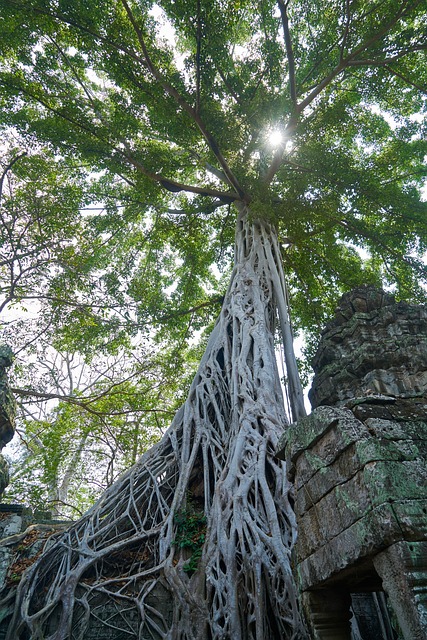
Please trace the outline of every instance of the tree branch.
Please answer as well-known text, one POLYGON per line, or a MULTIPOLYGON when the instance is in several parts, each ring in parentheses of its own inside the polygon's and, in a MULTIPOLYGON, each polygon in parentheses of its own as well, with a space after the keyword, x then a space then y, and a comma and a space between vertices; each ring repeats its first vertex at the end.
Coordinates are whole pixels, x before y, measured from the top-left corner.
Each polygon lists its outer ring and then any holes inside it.
MULTIPOLYGON (((362 53, 367 50, 387 33, 402 17, 419 4, 419 0, 417 0, 411 4, 406 3, 390 20, 371 37, 357 47, 337 64, 331 72, 316 85, 306 98, 296 105, 295 111, 291 116, 285 131, 289 134, 295 129, 299 117, 308 105, 339 75, 362 53)), ((269 184, 273 178, 281 164, 285 148, 285 144, 281 144, 277 149, 270 166, 265 176, 265 183, 269 184)), ((287 6, 283 4, 284 0, 278 0, 280 6, 287 6)))
POLYGON ((230 192, 225 192, 205 187, 198 187, 182 183, 166 178, 159 174, 154 173, 145 168, 139 161, 129 154, 125 154, 121 152, 125 159, 147 177, 160 184, 166 189, 172 192, 176 192, 185 191, 205 196, 209 196, 219 198, 223 203, 227 203, 242 199, 240 193, 230 192))
POLYGON ((196 110, 197 114, 200 114, 200 102, 201 98, 200 94, 201 90, 201 7, 200 0, 197 0, 197 16, 196 39, 196 110))
POLYGON ((265 184, 270 184, 275 175, 279 168, 282 163, 287 139, 292 135, 296 128, 298 122, 299 116, 296 112, 290 118, 285 128, 283 135, 283 140, 277 148, 272 161, 264 177, 265 184))
MULTIPOLYGON (((73 20, 58 12, 52 11, 48 11, 39 7, 31 7, 33 13, 49 17, 71 27, 74 27, 80 31, 94 37, 95 38, 106 45, 124 53, 139 64, 145 67, 145 60, 139 56, 135 54, 135 52, 120 43, 120 44, 104 36, 98 32, 73 20)), ((22 3, 18 2, 15 0, 8 0, 10 4, 23 10, 28 12, 30 8, 28 2, 22 3)))
POLYGON ((221 68, 217 65, 215 65, 219 75, 223 82, 226 88, 227 88, 231 95, 233 97, 237 104, 241 105, 242 103, 240 96, 238 95, 229 82, 221 68))
POLYGON ((207 129, 199 114, 195 110, 172 85, 163 78, 160 72, 154 64, 147 49, 144 36, 130 7, 127 0, 120 0, 127 14, 129 20, 134 30, 143 53, 148 70, 162 87, 192 119, 198 127, 204 138, 220 164, 229 183, 236 191, 241 200, 247 201, 247 197, 222 154, 214 137, 207 129))
POLYGON ((294 110, 296 111, 297 107, 297 97, 295 73, 295 62, 289 25, 289 21, 287 11, 287 3, 282 0, 278 0, 278 3, 281 15, 283 29, 289 69, 289 83, 290 95, 294 110))
POLYGON ((194 313, 202 309, 211 307, 215 305, 221 304, 222 306, 223 300, 223 296, 217 296, 212 299, 194 306, 188 309, 180 310, 175 311, 169 314, 163 315, 158 318, 158 322, 165 322, 173 318, 183 316, 194 313))
POLYGON ((393 18, 380 29, 369 39, 357 47, 345 58, 341 60, 336 66, 311 92, 305 99, 300 102, 297 108, 298 113, 301 114, 303 111, 332 81, 338 75, 351 64, 351 61, 356 60, 359 55, 368 49, 385 35, 406 13, 419 4, 418 0, 411 5, 400 8, 393 18))
MULTIPOLYGON (((160 184, 166 189, 173 192, 185 191, 211 197, 215 197, 226 203, 232 202, 236 200, 241 200, 241 194, 232 192, 225 192, 205 187, 198 187, 177 182, 150 171, 144 167, 144 165, 134 158, 129 150, 126 153, 121 149, 113 145, 107 140, 88 127, 84 125, 57 109, 49 105, 49 103, 21 86, 17 88, 40 104, 48 110, 62 118, 77 128, 88 133, 96 139, 104 143, 109 145, 129 163, 150 179, 160 184)), ((244 196, 248 200, 249 196, 244 196)))
POLYGON ((12 159, 6 166, 1 175, 0 180, 0 197, 1 199, 3 188, 4 180, 7 174, 11 169, 14 165, 17 162, 23 157, 27 156, 27 152, 21 152, 23 153, 19 154, 12 159))
MULTIPOLYGON (((107 395, 110 391, 106 391, 92 398, 74 396, 55 393, 43 392, 38 392, 34 390, 24 389, 17 387, 11 387, 11 390, 14 395, 24 398, 33 398, 46 401, 51 400, 58 400, 64 402, 66 402, 79 407, 91 414, 99 417, 111 415, 125 415, 135 413, 135 409, 106 412, 93 409, 90 405, 96 402, 103 397, 107 395)), ((172 411, 165 409, 143 409, 143 413, 160 413, 170 415, 172 411)))
POLYGON ((396 53, 390 57, 384 58, 380 60, 373 58, 369 59, 351 60, 348 62, 348 66, 366 66, 370 65, 375 66, 384 66, 391 63, 396 61, 414 52, 423 51, 427 50, 427 44, 419 44, 402 50, 396 53))
POLYGON ((344 57, 344 52, 349 32, 349 29, 351 20, 350 11, 349 0, 345 0, 346 10, 346 19, 344 31, 341 45, 340 50, 340 59, 341 61, 344 57))

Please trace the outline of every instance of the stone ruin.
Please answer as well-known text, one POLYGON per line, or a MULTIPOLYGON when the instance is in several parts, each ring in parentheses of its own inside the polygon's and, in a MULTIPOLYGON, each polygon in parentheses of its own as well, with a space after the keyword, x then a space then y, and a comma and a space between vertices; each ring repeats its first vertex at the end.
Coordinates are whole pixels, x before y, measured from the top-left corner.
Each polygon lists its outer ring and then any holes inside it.
MULTIPOLYGON (((420 640, 427 639, 427 307, 395 302, 393 296, 366 286, 344 296, 333 319, 324 330, 314 362, 315 376, 310 396, 313 408, 312 414, 287 429, 280 446, 279 456, 287 458, 289 474, 295 485, 295 507, 298 529, 294 566, 302 602, 313 637, 319 640, 420 640)), ((0 505, 0 631, 0 639, 4 638, 13 608, 14 593, 24 571, 40 554, 47 538, 67 524, 46 523, 27 526, 31 521, 20 505, 0 505)), ((13 403, 4 372, 11 362, 11 353, 0 348, 0 367, 4 368, 0 382, 0 448, 13 436, 13 403)))
MULTIPOLYGON (((12 350, 6 345, 0 345, 0 451, 13 437, 15 430, 15 424, 16 404, 11 390, 9 384, 6 371, 12 364, 13 360, 12 350)), ((0 452, 0 499, 9 483, 9 476, 8 465, 3 455, 0 452)))
POLYGON ((314 638, 321 640, 397 640, 426 640, 427 634, 427 307, 395 302, 394 297, 375 288, 363 287, 343 296, 333 319, 324 329, 314 363, 315 376, 310 395, 313 413, 289 427, 281 442, 279 456, 287 458, 289 475, 294 483, 298 537, 295 549, 295 570, 303 604, 314 638))

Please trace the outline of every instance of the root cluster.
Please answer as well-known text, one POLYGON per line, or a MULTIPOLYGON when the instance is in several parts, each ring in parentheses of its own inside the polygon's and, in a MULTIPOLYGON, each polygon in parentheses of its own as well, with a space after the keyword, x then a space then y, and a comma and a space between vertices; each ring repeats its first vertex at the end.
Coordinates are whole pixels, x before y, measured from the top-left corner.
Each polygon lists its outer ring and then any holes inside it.
POLYGON ((6 640, 84 640, 91 638, 197 640, 263 640, 306 637, 299 614, 290 564, 290 551, 296 531, 284 466, 273 454, 286 423, 280 382, 275 359, 274 336, 278 300, 286 299, 283 291, 276 291, 283 281, 275 233, 265 225, 248 221, 245 211, 239 216, 236 240, 236 263, 224 304, 186 401, 161 441, 124 474, 78 522, 61 534, 51 538, 40 560, 29 569, 19 588, 14 616, 6 640))

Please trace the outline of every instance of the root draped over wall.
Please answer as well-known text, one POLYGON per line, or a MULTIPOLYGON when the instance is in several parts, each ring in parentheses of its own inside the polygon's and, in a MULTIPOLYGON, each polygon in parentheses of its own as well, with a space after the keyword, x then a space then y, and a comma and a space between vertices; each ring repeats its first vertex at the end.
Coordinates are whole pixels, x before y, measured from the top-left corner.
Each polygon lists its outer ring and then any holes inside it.
POLYGON ((112 632, 115 638, 145 638, 179 640, 261 640, 306 638, 298 610, 296 592, 290 565, 290 551, 296 533, 284 463, 274 457, 275 448, 287 422, 274 350, 274 335, 277 307, 286 349, 291 348, 283 274, 276 234, 268 224, 249 220, 247 208, 241 210, 237 221, 235 266, 221 312, 184 405, 180 408, 164 438, 123 475, 78 522, 61 535, 51 538, 40 561, 28 570, 18 589, 16 609, 6 640, 81 640, 100 636, 96 630, 103 629, 106 637, 112 632), (199 546, 195 570, 188 570, 191 551, 179 541, 178 526, 185 526, 185 515, 197 514, 204 526, 196 534, 199 546))

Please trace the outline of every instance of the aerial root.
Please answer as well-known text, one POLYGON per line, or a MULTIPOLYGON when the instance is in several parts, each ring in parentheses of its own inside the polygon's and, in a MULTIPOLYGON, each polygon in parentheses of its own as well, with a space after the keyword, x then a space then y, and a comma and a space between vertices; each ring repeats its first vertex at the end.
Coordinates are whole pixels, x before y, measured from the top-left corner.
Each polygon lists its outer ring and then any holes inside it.
POLYGON ((186 400, 163 439, 128 470, 79 521, 46 547, 42 560, 29 569, 18 590, 16 612, 6 640, 23 640, 29 636, 49 640, 81 640, 100 635, 103 627, 137 638, 184 640, 217 639, 260 640, 305 637, 298 609, 289 556, 295 532, 294 515, 290 506, 284 464, 273 456, 286 421, 274 349, 274 329, 278 264, 269 262, 265 244, 277 242, 272 230, 240 218, 236 241, 236 264, 224 305, 186 400))

